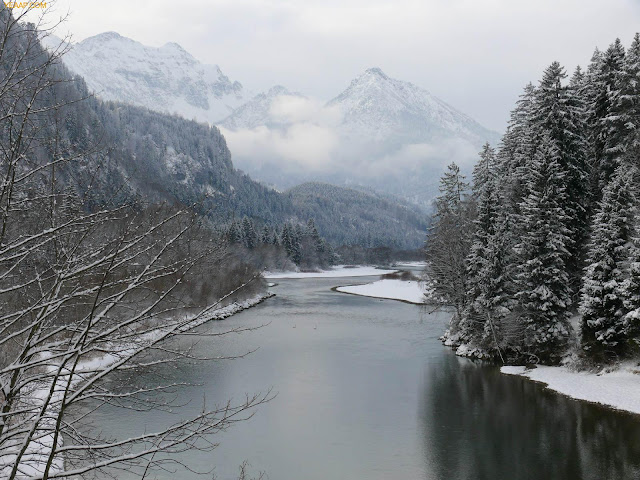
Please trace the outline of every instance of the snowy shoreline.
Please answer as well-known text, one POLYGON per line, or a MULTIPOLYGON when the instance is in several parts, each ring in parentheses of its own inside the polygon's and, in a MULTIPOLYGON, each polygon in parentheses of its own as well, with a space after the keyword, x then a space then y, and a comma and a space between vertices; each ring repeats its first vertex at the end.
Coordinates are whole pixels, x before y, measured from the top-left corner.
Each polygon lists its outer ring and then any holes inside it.
POLYGON ((322 270, 315 272, 296 272, 292 271, 278 272, 264 272, 263 277, 267 279, 285 279, 308 278, 338 278, 347 277, 376 276, 391 273, 395 273, 399 269, 382 269, 371 266, 351 266, 339 265, 329 270, 322 270))
POLYGON ((218 320, 222 320, 242 311, 251 308, 276 295, 276 294, 268 291, 267 292, 254 295, 254 296, 244 300, 239 303, 235 301, 228 305, 215 310, 209 315, 205 316, 192 324, 189 324, 186 330, 190 330, 211 321, 218 320))
POLYGON ((420 282, 415 280, 405 281, 397 279, 382 279, 371 283, 334 287, 332 290, 343 293, 368 297, 401 301, 406 303, 417 304, 421 305, 425 303, 424 293, 420 282))
MULTIPOLYGON (((500 369, 503 374, 521 376, 533 381, 545 384, 546 388, 574 399, 601 405, 613 409, 640 415, 640 365, 634 362, 627 362, 614 371, 589 372, 575 371, 567 367, 537 366, 533 369, 522 366, 504 366, 500 369)), ((425 304, 423 292, 419 282, 390 279, 383 279, 371 283, 356 285, 334 287, 332 291, 375 298, 396 300, 414 304, 425 304)), ((457 344, 445 334, 442 339, 445 346, 454 347, 457 355, 469 358, 486 358, 480 350, 457 344)))
MULTIPOLYGON (((576 400, 600 405, 608 408, 633 414, 640 415, 640 365, 639 360, 623 362, 616 366, 596 371, 584 371, 571 367, 569 362, 562 366, 553 366, 537 365, 532 368, 521 366, 502 366, 500 370, 502 374, 523 377, 531 381, 543 384, 550 390, 576 400)), ((444 345, 453 349, 456 355, 473 360, 491 360, 490 356, 484 350, 460 343, 460 339, 446 331, 440 339, 444 345)))
POLYGON ((566 367, 537 366, 529 369, 523 366, 503 366, 500 370, 502 374, 520 376, 546 385, 546 388, 571 398, 578 400, 601 405, 613 409, 640 415, 640 366, 635 362, 628 362, 621 365, 616 370, 595 372, 574 371, 566 367))

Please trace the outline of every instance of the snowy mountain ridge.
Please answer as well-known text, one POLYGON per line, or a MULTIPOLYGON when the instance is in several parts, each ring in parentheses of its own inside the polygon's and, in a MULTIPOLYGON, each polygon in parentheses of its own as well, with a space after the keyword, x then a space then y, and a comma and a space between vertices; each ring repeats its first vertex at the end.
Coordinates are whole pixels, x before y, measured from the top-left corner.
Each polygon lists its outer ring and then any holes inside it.
POLYGON ((106 32, 73 44, 63 58, 68 68, 85 79, 89 88, 102 99, 130 103, 165 113, 175 113, 187 118, 210 123, 214 123, 226 117, 251 97, 250 93, 245 91, 241 83, 229 79, 217 65, 202 64, 178 44, 170 42, 158 48, 147 46, 114 32, 106 32))

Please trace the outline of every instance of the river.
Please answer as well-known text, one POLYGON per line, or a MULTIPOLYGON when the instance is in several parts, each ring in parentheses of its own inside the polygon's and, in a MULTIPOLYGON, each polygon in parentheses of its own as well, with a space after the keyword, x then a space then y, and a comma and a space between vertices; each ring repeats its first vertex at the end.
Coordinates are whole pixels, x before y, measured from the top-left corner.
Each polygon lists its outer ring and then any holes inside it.
MULTIPOLYGON (((203 398, 210 405, 272 388, 277 397, 258 408, 251 419, 237 424, 219 436, 220 446, 210 453, 191 451, 179 457, 196 470, 207 471, 214 468, 217 480, 237 479, 238 467, 246 459, 253 474, 263 470, 271 480, 370 480, 385 479, 472 480, 640 479, 640 418, 562 397, 522 378, 503 375, 494 367, 480 365, 456 356, 438 341, 448 319, 447 313, 430 313, 426 308, 395 301, 353 296, 330 291, 333 286, 375 280, 363 277, 355 279, 282 279, 272 290, 277 296, 221 322, 206 325, 212 331, 267 324, 258 330, 216 339, 202 336, 196 350, 207 355, 235 355, 258 349, 246 358, 158 368, 152 373, 114 381, 127 381, 136 386, 148 386, 161 375, 166 379, 199 384, 179 390, 177 403, 186 404, 169 414, 160 412, 138 413, 109 406, 93 413, 94 425, 109 437, 130 437, 201 409, 203 398)), ((156 478, 188 480, 201 477, 180 469, 179 473, 155 472, 156 478)), ((118 479, 127 479, 126 472, 117 472, 118 479)))

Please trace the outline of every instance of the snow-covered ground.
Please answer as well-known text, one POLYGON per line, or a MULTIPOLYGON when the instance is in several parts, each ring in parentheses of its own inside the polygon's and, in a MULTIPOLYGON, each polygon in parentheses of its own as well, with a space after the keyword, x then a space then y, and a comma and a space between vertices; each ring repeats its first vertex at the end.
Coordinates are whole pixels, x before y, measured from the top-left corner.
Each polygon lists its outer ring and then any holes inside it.
POLYGON ((420 268, 425 266, 425 262, 423 261, 413 261, 409 262, 398 262, 393 265, 402 268, 412 268, 410 267, 416 268, 420 268))
POLYGON ((393 279, 383 279, 372 283, 361 285, 346 286, 335 288, 340 292, 372 297, 399 300, 417 304, 424 304, 424 292, 421 283, 417 281, 405 281, 393 279))
POLYGON ((323 278, 346 277, 371 276, 379 275, 396 272, 398 270, 390 270, 380 269, 369 266, 360 266, 356 267, 342 266, 337 266, 332 269, 315 272, 264 272, 263 276, 268 279, 281 278, 323 278))
POLYGON ((640 367, 635 363, 625 363, 618 369, 614 371, 597 373, 572 371, 566 367, 555 367, 541 366, 531 369, 519 366, 505 366, 501 368, 501 372, 506 374, 523 376, 547 384, 547 388, 568 396, 572 398, 601 404, 621 410, 640 414, 640 367))

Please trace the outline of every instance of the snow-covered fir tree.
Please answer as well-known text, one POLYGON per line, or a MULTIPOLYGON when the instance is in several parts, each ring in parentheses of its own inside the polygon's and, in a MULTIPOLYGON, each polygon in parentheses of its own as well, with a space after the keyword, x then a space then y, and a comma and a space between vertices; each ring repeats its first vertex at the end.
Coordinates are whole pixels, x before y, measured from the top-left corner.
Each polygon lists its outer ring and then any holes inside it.
POLYGON ((580 311, 582 315, 581 326, 581 340, 583 348, 589 351, 593 356, 601 358, 606 355, 618 355, 623 353, 626 347, 625 316, 627 312, 624 305, 624 287, 628 272, 631 241, 633 234, 634 212, 634 203, 632 191, 633 174, 620 166, 605 189, 592 225, 592 231, 581 295, 580 311))
POLYGON ((287 223, 285 223, 282 228, 280 235, 280 243, 284 248, 288 255, 291 255, 292 249, 292 244, 290 232, 290 225, 287 223))
POLYGON ((231 244, 243 244, 244 242, 242 228, 235 219, 230 223, 227 235, 228 239, 231 244))
POLYGON ((545 361, 558 361, 568 343, 571 294, 567 264, 569 260, 571 242, 570 231, 567 225, 569 216, 567 212, 569 204, 566 185, 566 174, 561 164, 561 154, 555 143, 549 135, 544 135, 535 156, 527 177, 527 194, 521 205, 522 238, 517 248, 521 261, 517 279, 518 290, 517 295, 525 328, 524 345, 526 351, 545 361))
POLYGON ((592 159, 592 171, 593 183, 592 188, 597 200, 601 198, 602 193, 610 178, 618 165, 619 153, 613 150, 613 140, 608 137, 613 133, 611 121, 614 117, 613 112, 619 90, 620 76, 624 66, 624 48, 618 39, 603 53, 596 49, 589 66, 583 94, 587 109, 586 118, 588 128, 589 154, 592 159))
MULTIPOLYGON (((583 136, 582 111, 577 92, 563 83, 567 76, 562 66, 557 62, 553 62, 545 71, 535 94, 532 112, 532 125, 535 130, 536 142, 540 144, 542 136, 547 138, 551 148, 546 147, 547 151, 553 150, 561 174, 566 196, 564 202, 566 227, 571 241, 566 245, 569 255, 567 266, 572 279, 578 278, 581 271, 581 253, 587 234, 587 206, 589 194, 589 186, 586 162, 586 145, 583 136)), ((573 280, 572 286, 576 292, 579 287, 579 283, 573 280)))
POLYGON ((272 233, 268 226, 269 225, 264 225, 262 231, 260 238, 260 243, 265 244, 270 244, 272 239, 272 233))
POLYGON ((509 125, 497 155, 498 170, 496 175, 500 180, 500 203, 503 219, 510 227, 505 233, 509 238, 510 244, 514 245, 518 236, 516 219, 519 213, 520 204, 526 192, 524 179, 527 167, 532 161, 535 150, 534 135, 532 125, 532 111, 535 92, 535 87, 529 83, 524 90, 511 114, 509 125))
POLYGON ((622 101, 622 91, 624 84, 625 56, 625 50, 620 40, 616 39, 604 54, 601 73, 602 77, 601 81, 606 87, 606 112, 600 122, 599 139, 602 149, 602 156, 600 160, 600 176, 601 180, 600 187, 603 192, 615 171, 621 164, 626 148, 625 139, 626 135, 625 118, 625 107, 622 101))
POLYGON ((291 246, 290 257, 295 264, 299 265, 302 259, 302 247, 301 245, 303 233, 302 227, 298 223, 292 228, 290 230, 291 246))
POLYGON ((464 208, 465 195, 467 195, 469 190, 469 185, 466 181, 457 164, 451 162, 447 167, 440 182, 440 188, 439 186, 440 195, 436 198, 435 202, 437 210, 436 213, 436 218, 443 218, 447 215, 452 214, 457 215, 461 213, 464 208))
POLYGON ((475 344, 489 345, 486 349, 493 350, 500 347, 499 318, 505 313, 504 304, 506 296, 504 289, 505 279, 504 259, 505 257, 503 229, 499 227, 501 218, 499 212, 500 205, 496 180, 497 161, 494 149, 487 143, 480 153, 480 158, 474 169, 473 197, 476 204, 476 218, 474 222, 475 228, 467 261, 468 269, 468 305, 464 312, 464 318, 461 327, 466 329, 465 336, 475 344))
POLYGON ((244 244, 248 249, 252 249, 256 247, 257 243, 257 234, 254 226, 252 220, 245 216, 242 221, 242 233, 244 244))

